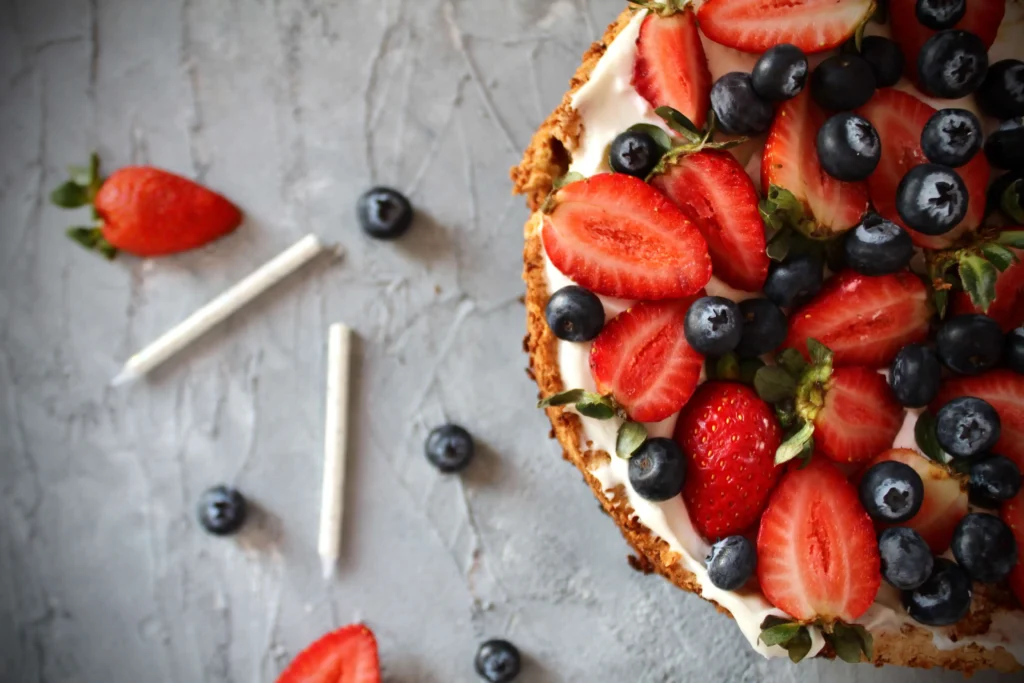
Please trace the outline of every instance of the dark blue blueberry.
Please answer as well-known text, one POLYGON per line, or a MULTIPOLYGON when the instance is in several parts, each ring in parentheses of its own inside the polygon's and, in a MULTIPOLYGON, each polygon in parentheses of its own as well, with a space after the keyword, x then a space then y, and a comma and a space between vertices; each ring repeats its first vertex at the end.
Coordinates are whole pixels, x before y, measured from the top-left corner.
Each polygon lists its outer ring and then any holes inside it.
POLYGON ((868 213, 855 228, 847 232, 843 242, 845 261, 848 266, 861 274, 873 276, 899 272, 908 266, 914 254, 914 246, 911 237, 902 227, 874 213, 868 213))
POLYGON ((880 140, 877 132, 868 120, 845 111, 831 116, 817 132, 816 145, 819 162, 824 170, 833 177, 845 181, 858 181, 866 179, 875 169, 880 161, 881 149, 880 140))
POLYGON ((941 626, 952 625, 964 618, 969 613, 972 596, 971 578, 955 563, 945 558, 935 558, 932 572, 927 581, 915 590, 903 592, 902 601, 910 617, 919 623, 931 626, 941 626))
POLYGON ((976 375, 996 367, 999 363, 1003 354, 1004 336, 1000 327, 993 319, 981 314, 963 314, 947 319, 936 335, 936 344, 939 357, 946 366, 958 374, 969 375, 976 375))
POLYGON ((997 168, 1018 171, 1024 171, 1024 123, 1019 119, 1010 119, 1001 123, 998 129, 990 134, 984 143, 984 151, 990 163, 997 168))
POLYGON ((883 461, 869 468, 863 476, 859 486, 859 495, 861 503, 872 519, 889 524, 897 524, 908 521, 919 511, 924 499, 924 487, 920 475, 908 465, 895 461, 883 461))
POLYGON ((904 57, 898 45, 892 40, 879 36, 867 36, 862 39, 861 55, 871 67, 875 77, 877 88, 894 86, 902 76, 904 65, 904 57))
POLYGON ((639 131, 627 131, 619 134, 613 141, 610 150, 610 166, 616 172, 621 173, 645 179, 657 165, 661 158, 663 151, 649 134, 639 131))
POLYGON ((1004 352, 1004 362, 1006 366, 1017 373, 1024 374, 1024 326, 1020 326, 1010 331, 1006 336, 1006 340, 1004 352))
POLYGON ((1004 456, 996 454, 982 456, 970 463, 969 498, 972 505, 993 509, 998 508, 1002 502, 1013 498, 1020 491, 1022 482, 1021 472, 1016 463, 1004 456))
POLYGON ((958 99, 966 96, 976 91, 985 79, 988 67, 987 49, 984 43, 977 35, 961 30, 942 30, 930 37, 918 53, 918 70, 920 84, 925 92, 939 98, 958 99))
POLYGON ((600 299, 594 294, 578 286, 570 285, 560 289, 552 295, 545 309, 546 322, 557 338, 573 342, 583 342, 593 340, 602 329, 605 321, 605 313, 600 299))
POLYGON ((671 438, 652 438, 645 441, 629 460, 628 473, 630 483, 634 491, 644 499, 657 502, 672 499, 680 493, 685 479, 686 465, 683 454, 679 447, 671 438))
POLYGON ((921 134, 921 147, 928 159, 934 163, 956 168, 967 164, 981 148, 983 140, 983 133, 980 122, 974 114, 964 109, 949 108, 937 111, 928 120, 921 134))
POLYGON ((897 401, 905 407, 918 408, 926 406, 937 396, 941 382, 941 365, 937 355, 931 348, 917 344, 908 344, 901 349, 890 366, 889 384, 897 401))
POLYGON ((967 0, 917 0, 915 9, 917 20, 926 27, 935 31, 949 29, 956 25, 965 15, 967 6, 967 0))
POLYGON ((998 413, 988 402, 976 397, 961 397, 952 400, 940 408, 936 416, 936 434, 939 444, 946 453, 958 458, 970 458, 990 450, 999 439, 1001 432, 1001 422, 998 413))
POLYGON ((769 101, 779 101, 791 99, 801 92, 805 84, 809 70, 807 58, 803 51, 791 44, 784 43, 776 45, 763 53, 756 63, 751 74, 752 85, 758 96, 769 101))
POLYGON ((879 536, 878 543, 881 562, 881 572, 884 579, 895 588, 902 590, 913 590, 925 583, 931 575, 934 565, 934 558, 928 545, 916 531, 903 527, 891 527, 883 531, 879 536))
POLYGON ((847 53, 832 56, 824 60, 814 71, 811 77, 810 88, 811 95, 818 105, 828 110, 843 111, 855 109, 867 103, 875 92, 876 86, 874 71, 868 62, 860 55, 847 53))
POLYGON ((449 473, 460 471, 468 465, 474 454, 474 443, 471 435, 462 427, 452 424, 447 424, 435 428, 430 432, 425 444, 425 453, 428 460, 442 472, 449 473))
POLYGON ((485 642, 479 647, 474 663, 477 674, 482 678, 490 683, 508 683, 516 678, 521 668, 521 658, 518 649, 508 641, 500 639, 494 639, 485 642))
POLYGON ((208 532, 218 535, 229 535, 238 531, 244 523, 247 515, 248 508, 246 500, 236 489, 223 485, 219 485, 206 490, 201 496, 198 505, 198 517, 201 524, 208 532))
POLYGON ((954 169, 931 163, 916 166, 905 175, 898 186, 896 201, 897 211, 909 227, 927 235, 942 235, 952 230, 962 221, 967 212, 969 196, 963 180, 954 169))
POLYGON ((1024 116, 1024 61, 1013 59, 1005 59, 990 65, 985 81, 975 94, 977 102, 982 111, 993 118, 1004 120, 1024 116))
POLYGON ((772 352, 781 345, 787 336, 788 328, 786 316, 778 306, 767 299, 755 298, 738 303, 742 324, 742 334, 735 351, 743 358, 752 358, 772 352))
POLYGON ((756 549, 753 543, 745 537, 740 535, 734 535, 719 541, 712 546, 705 562, 711 583, 719 589, 733 591, 745 585, 753 574, 756 564, 756 549))
POLYGON ((689 308, 684 323, 684 334, 690 346, 699 353, 708 356, 723 356, 736 348, 742 336, 742 318, 738 304, 724 297, 706 296, 695 300, 689 308))
POLYGON ((731 72, 722 76, 712 87, 710 94, 711 107, 721 130, 726 133, 742 135, 755 135, 765 132, 770 127, 774 112, 771 104, 758 96, 753 87, 750 75, 742 72, 731 72))
POLYGON ((363 194, 359 199, 357 205, 357 214, 362 229, 372 237, 380 239, 395 239, 403 235, 410 228, 413 218, 413 209, 408 199, 398 191, 387 187, 376 187, 363 194))
POLYGON ((1018 548, 1012 530, 998 517, 983 513, 970 513, 961 520, 954 532, 951 549, 956 561, 973 580, 984 583, 997 583, 1005 580, 1018 561, 1018 548))
POLYGON ((810 301, 821 289, 823 282, 823 265, 819 256, 809 253, 791 255, 780 263, 773 263, 769 271, 763 290, 766 297, 781 307, 788 308, 800 306, 810 301))

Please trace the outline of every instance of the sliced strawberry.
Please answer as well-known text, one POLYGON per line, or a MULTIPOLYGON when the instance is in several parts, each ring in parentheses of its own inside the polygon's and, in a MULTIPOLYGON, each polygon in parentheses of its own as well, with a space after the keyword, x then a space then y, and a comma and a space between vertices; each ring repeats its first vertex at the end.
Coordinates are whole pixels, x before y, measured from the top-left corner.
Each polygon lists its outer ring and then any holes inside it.
MULTIPOLYGON (((908 449, 893 449, 880 453, 865 469, 884 461, 897 461, 909 465, 919 474, 924 485, 925 494, 922 506, 916 515, 907 522, 900 525, 912 528, 920 534, 934 553, 941 554, 949 548, 955 528, 968 512, 968 497, 963 485, 948 469, 930 460, 916 451, 908 449)), ((880 525, 879 531, 886 526, 880 525)))
POLYGON ((758 397, 750 387, 733 382, 707 382, 700 387, 685 407, 676 425, 674 438, 690 459, 683 494, 692 523, 705 538, 715 540, 745 531, 757 521, 781 472, 774 464, 774 454, 781 442, 782 433, 772 408, 758 397))
MULTIPOLYGON (((893 38, 900 47, 904 57, 904 73, 910 80, 916 80, 918 55, 927 40, 937 32, 919 23, 916 16, 916 0, 889 0, 889 14, 893 38)), ((964 16, 953 28, 976 34, 989 49, 995 40, 1005 12, 1005 0, 973 0, 966 3, 966 11, 964 16)))
POLYGON ((692 8, 686 8, 668 17, 651 13, 643 20, 637 41, 637 57, 634 65, 633 86, 653 107, 669 106, 684 114, 700 129, 704 126, 710 102, 711 77, 692 8))
POLYGON ((737 160, 726 151, 707 150, 683 157, 663 174, 652 179, 651 184, 665 193, 700 231, 707 242, 715 274, 731 286, 746 291, 759 291, 763 286, 770 262, 765 252, 766 242, 763 222, 758 209, 759 196, 750 178, 737 160))
POLYGON ((815 619, 853 621, 862 615, 874 601, 881 581, 880 562, 875 534, 870 518, 859 502, 857 491, 834 465, 820 459, 814 459, 804 468, 790 468, 773 494, 761 521, 757 541, 757 574, 764 595, 774 605, 796 619, 806 621, 815 619))
POLYGON ((381 681, 376 640, 368 628, 360 624, 347 626, 323 636, 300 653, 279 677, 277 683, 377 683, 381 681))
POLYGON ((816 142, 817 132, 826 120, 825 114, 811 99, 807 88, 800 95, 781 104, 771 127, 763 152, 761 171, 761 191, 767 195, 771 186, 776 185, 790 192, 803 204, 806 215, 813 218, 816 225, 814 236, 823 238, 844 232, 858 223, 869 206, 867 186, 864 182, 842 182, 829 175, 822 169, 818 160, 816 142))
POLYGON ((1002 454, 1015 461, 1020 468, 1024 471, 1024 376, 1009 370, 995 370, 973 377, 963 376, 953 377, 944 382, 937 397, 931 405, 933 413, 954 398, 968 396, 980 398, 991 404, 1000 416, 1001 426, 1001 436, 992 451, 1002 454))
POLYGON ((680 298, 694 294, 707 284, 711 275, 711 262, 705 241, 698 230, 669 199, 640 179, 623 174, 601 174, 564 186, 553 195, 555 209, 545 217, 542 234, 546 253, 556 268, 581 286, 598 294, 631 299, 655 300, 680 298))
POLYGON ((592 345, 590 357, 591 373, 601 394, 611 393, 619 404, 624 407, 633 420, 641 422, 659 422, 678 412, 691 396, 699 381, 704 359, 686 343, 684 323, 687 310, 695 297, 686 299, 655 302, 642 302, 623 312, 607 323, 592 345))
POLYGON ((860 367, 842 367, 834 370, 828 384, 823 407, 814 420, 814 436, 816 449, 832 461, 842 463, 861 463, 866 462, 891 446, 903 423, 903 409, 893 396, 884 376, 872 369, 860 367))
POLYGON ((791 314, 789 335, 782 346, 796 348, 808 357, 807 338, 814 338, 834 351, 834 363, 838 366, 857 365, 872 368, 886 367, 905 344, 922 341, 927 338, 932 311, 928 289, 919 278, 909 273, 899 273, 874 277, 862 275, 852 271, 843 271, 827 281, 821 293, 811 302, 791 314))
POLYGON ((874 8, 874 0, 735 0, 708 0, 697 10, 700 26, 705 35, 715 42, 747 52, 763 52, 780 43, 791 43, 808 53, 821 52, 836 47, 853 35, 857 28, 868 19, 874 8))
POLYGON ((932 249, 948 248, 963 234, 977 229, 984 216, 987 187, 991 171, 984 154, 978 154, 967 164, 957 170, 967 187, 969 195, 967 214, 961 224, 945 235, 930 236, 908 229, 896 209, 896 194, 900 181, 911 168, 928 161, 920 145, 921 134, 925 124, 936 110, 912 95, 902 91, 891 89, 880 89, 858 113, 870 121, 879 133, 882 149, 879 165, 867 181, 872 203, 879 214, 907 229, 917 246, 932 249))
MULTIPOLYGON (((995 290, 995 298, 990 305, 986 314, 998 322, 1005 333, 1024 324, 1024 250, 1013 249, 1020 260, 998 275, 995 290)), ((976 313, 983 312, 973 304, 968 294, 960 290, 950 298, 951 314, 976 313)))
MULTIPOLYGON (((1024 489, 1015 498, 1003 504, 1001 510, 1001 516, 1003 520, 1011 529, 1019 549, 1024 549, 1024 489)), ((1011 573, 1009 579, 1010 586, 1020 604, 1024 608, 1024 562, 1019 561, 1011 573)))

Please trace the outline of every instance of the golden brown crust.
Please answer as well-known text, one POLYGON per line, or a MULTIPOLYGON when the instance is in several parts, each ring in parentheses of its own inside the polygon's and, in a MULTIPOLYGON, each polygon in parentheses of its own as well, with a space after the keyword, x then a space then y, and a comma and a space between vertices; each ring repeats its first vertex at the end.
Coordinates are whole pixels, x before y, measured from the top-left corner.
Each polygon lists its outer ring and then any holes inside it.
MULTIPOLYGON (((563 448, 563 457, 577 467, 607 513, 613 518, 637 556, 629 558, 630 564, 641 571, 659 573, 684 590, 702 595, 694 575, 682 567, 678 554, 640 522, 621 487, 607 494, 591 471, 610 460, 610 455, 581 442, 580 417, 559 407, 546 409, 552 425, 552 437, 557 439, 563 448)), ((625 10, 608 28, 601 40, 593 44, 585 54, 561 103, 536 132, 519 165, 510 171, 515 193, 525 195, 530 208, 536 212, 550 191, 554 180, 566 173, 582 127, 578 114, 571 107, 571 97, 588 79, 592 70, 611 42, 633 16, 631 10, 625 10)), ((557 340, 545 322, 544 311, 548 298, 542 242, 540 237, 541 215, 535 212, 525 226, 524 277, 526 288, 527 334, 523 346, 529 355, 529 373, 537 383, 542 397, 564 390, 559 371, 557 340)), ((970 674, 985 669, 1013 672, 1022 668, 1010 654, 1001 648, 992 650, 970 645, 950 650, 940 650, 935 646, 930 631, 908 625, 901 634, 875 633, 875 666, 891 664, 924 668, 940 667, 970 674)), ((997 590, 981 587, 976 595, 971 616, 957 627, 962 637, 987 631, 995 604, 1006 604, 1006 597, 997 590)), ((827 648, 823 656, 834 656, 827 648)), ((720 612, 730 613, 716 604, 720 612)))

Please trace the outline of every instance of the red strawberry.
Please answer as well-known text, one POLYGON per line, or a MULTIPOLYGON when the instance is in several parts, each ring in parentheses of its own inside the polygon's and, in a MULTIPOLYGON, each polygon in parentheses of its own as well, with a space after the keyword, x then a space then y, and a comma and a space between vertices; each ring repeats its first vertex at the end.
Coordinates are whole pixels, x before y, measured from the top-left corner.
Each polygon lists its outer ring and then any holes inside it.
POLYGON ((695 297, 687 299, 639 303, 608 322, 592 344, 590 358, 591 371, 599 392, 603 394, 611 393, 633 420, 641 422, 659 422, 678 412, 691 396, 699 380, 704 358, 687 344, 684 332, 684 323, 687 310, 695 297))
POLYGON ((791 43, 808 53, 821 52, 838 46, 854 34, 855 30, 869 18, 874 8, 873 0, 707 0, 698 10, 700 26, 705 35, 715 42, 747 52, 763 52, 780 43, 791 43))
MULTIPOLYGON (((996 284, 995 297, 986 314, 998 322, 1005 333, 1024 324, 1024 250, 1012 249, 1020 260, 999 274, 996 284)), ((951 314, 982 313, 973 303, 967 293, 961 291, 953 294, 950 300, 951 314)))
MULTIPOLYGON (((896 194, 899 183, 910 168, 928 162, 920 145, 921 132, 935 109, 908 93, 892 89, 880 89, 858 113, 871 122, 879 133, 882 147, 880 163, 867 181, 871 199, 878 213, 906 228, 896 209, 896 194)), ((950 246, 964 233, 976 230, 984 217, 987 187, 991 170, 984 154, 978 153, 966 166, 956 169, 968 188, 969 200, 966 217, 959 226, 945 235, 929 236, 907 229, 911 236, 918 246, 931 249, 942 249, 950 246)))
POLYGON ((637 41, 637 55, 634 67, 633 82, 635 88, 653 107, 670 106, 683 114, 699 128, 704 126, 710 102, 711 77, 692 8, 686 8, 668 17, 650 13, 642 23, 637 41))
MULTIPOLYGON (((1001 510, 1001 516, 1003 520, 1012 530, 1019 550, 1024 548, 1024 491, 1020 491, 1016 497, 1003 504, 1001 510)), ((1022 606, 1024 606, 1024 562, 1018 562, 1011 573, 1009 579, 1010 586, 1022 606)))
POLYGON ((952 399, 963 396, 971 396, 983 399, 992 405, 1000 416, 1001 426, 1001 437, 992 450, 1014 460, 1024 471, 1024 376, 1009 370, 994 370, 987 373, 972 377, 964 376, 952 377, 944 382, 936 399, 931 405, 932 411, 936 411, 952 399))
POLYGON ((277 683, 380 683, 381 679, 379 668, 377 646, 374 636, 368 628, 360 624, 347 626, 325 635, 310 645, 297 656, 279 677, 277 683))
POLYGON ((757 521, 781 472, 774 464, 774 454, 781 442, 782 433, 772 408, 747 386, 728 382, 709 382, 700 386, 681 413, 673 437, 690 459, 683 494, 692 523, 703 536, 712 540, 743 532, 757 521))
POLYGON ((800 95, 779 105, 764 148, 761 169, 761 192, 767 196, 773 184, 788 191, 803 204, 805 215, 813 220, 815 236, 824 238, 845 231, 858 223, 869 205, 867 185, 862 182, 841 182, 824 172, 818 160, 816 142, 817 132, 827 119, 824 113, 811 99, 807 88, 800 95))
POLYGON ((852 622, 863 614, 874 601, 881 582, 880 562, 874 528, 868 515, 859 502, 857 491, 835 467, 824 460, 814 459, 804 468, 790 468, 771 497, 761 521, 757 541, 757 574, 764 595, 774 605, 796 619, 852 622))
POLYGON ((884 376, 873 370, 860 367, 835 368, 828 383, 823 406, 814 419, 814 438, 817 451, 833 461, 843 463, 864 463, 891 446, 903 423, 903 409, 893 396, 884 376))
POLYGON ((865 276, 852 271, 843 271, 826 282, 822 291, 814 300, 791 314, 789 335, 783 346, 797 348, 807 357, 807 338, 815 338, 834 351, 834 362, 837 366, 856 365, 872 368, 886 367, 905 344, 926 340, 932 311, 927 286, 917 277, 907 272, 881 276, 865 276))
MULTIPOLYGON (((910 80, 916 80, 918 55, 925 42, 937 32, 928 28, 917 20, 915 7, 918 0, 889 0, 889 13, 893 39, 898 43, 904 55, 904 73, 910 80)), ((994 42, 1005 11, 1005 0, 973 0, 966 3, 966 11, 964 16, 953 28, 976 34, 990 48, 994 42)))
POLYGON ((707 284, 711 275, 711 262, 705 241, 697 229, 673 203, 642 180, 623 174, 600 174, 565 186, 553 194, 554 209, 545 217, 542 234, 546 252, 555 267, 581 286, 598 294, 632 299, 655 300, 680 298, 694 294, 707 284))
POLYGON ((731 286, 746 291, 759 291, 764 284, 769 264, 765 249, 766 245, 764 227, 758 208, 759 196, 751 180, 737 160, 726 151, 706 150, 680 158, 663 174, 651 179, 651 184, 666 194, 699 230, 707 242, 715 274, 731 286))
POLYGON ((968 497, 960 481, 946 468, 928 459, 916 451, 908 449, 894 449, 883 452, 870 463, 864 470, 880 462, 892 460, 906 464, 913 468, 920 476, 924 485, 925 494, 921 509, 911 520, 901 525, 909 527, 917 531, 936 554, 944 552, 949 548, 955 528, 968 512, 968 497))

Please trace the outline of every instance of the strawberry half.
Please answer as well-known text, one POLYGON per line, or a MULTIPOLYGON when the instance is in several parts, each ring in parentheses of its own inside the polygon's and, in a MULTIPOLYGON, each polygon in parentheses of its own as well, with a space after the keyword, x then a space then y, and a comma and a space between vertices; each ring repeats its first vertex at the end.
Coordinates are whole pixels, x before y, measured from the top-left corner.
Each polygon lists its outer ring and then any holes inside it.
POLYGON ((368 628, 360 624, 345 627, 325 635, 310 645, 297 656, 279 677, 277 683, 381 683, 378 659, 377 644, 373 634, 368 628))
MULTIPOLYGON (((1011 528, 1019 550, 1024 547, 1024 491, 1020 491, 1016 497, 1004 503, 1001 509, 1001 516, 1004 522, 1011 528)), ((1010 574, 1009 581, 1010 586, 1020 604, 1024 608, 1024 562, 1018 562, 1010 574)))
POLYGON ((746 385, 728 382, 707 382, 700 387, 681 412, 673 437, 690 459, 683 494, 692 523, 706 539, 715 540, 745 531, 757 521, 781 472, 774 464, 774 454, 780 443, 782 434, 773 410, 746 385))
MULTIPOLYGON (((1012 249, 1020 260, 1010 266, 998 276, 995 288, 995 297, 985 314, 997 321, 1005 333, 1024 324, 1024 250, 1012 249)), ((975 306, 966 292, 960 291, 953 294, 950 300, 951 313, 955 315, 967 313, 984 313, 975 306)))
POLYGON ((951 400, 958 397, 969 396, 980 398, 992 405, 1000 416, 1001 426, 1001 437, 992 450, 1011 459, 1024 471, 1024 376, 1009 370, 999 369, 974 377, 964 376, 952 377, 944 382, 935 401, 930 406, 934 413, 951 400))
MULTIPOLYGON (((893 38, 899 46, 904 56, 904 72, 908 79, 916 81, 918 55, 925 42, 937 32, 918 22, 916 15, 916 0, 889 0, 888 9, 893 38)), ((984 43, 986 48, 990 48, 995 40, 1005 12, 1005 2, 1001 0, 974 0, 965 3, 967 9, 964 16, 953 28, 976 34, 984 43)))
POLYGON ((771 497, 761 521, 757 541, 757 575, 764 595, 772 604, 798 620, 806 622, 816 619, 851 622, 861 616, 873 603, 881 583, 880 562, 874 528, 868 515, 859 502, 857 492, 837 468, 824 460, 815 459, 804 468, 790 468, 771 497))
POLYGON ((838 46, 854 34, 858 26, 867 21, 874 9, 874 0, 728 0, 708 0, 697 10, 701 29, 706 36, 715 42, 747 52, 763 52, 780 43, 791 43, 807 53, 821 52, 838 46))
MULTIPOLYGON (((968 512, 968 496, 961 482, 946 468, 930 460, 916 451, 908 449, 891 449, 880 454, 866 466, 865 470, 883 461, 897 461, 912 467, 921 477, 925 492, 922 507, 914 517, 899 526, 910 527, 919 533, 934 553, 941 554, 949 548, 956 527, 968 512)), ((887 526, 879 525, 879 532, 887 526)))
POLYGON ((669 106, 683 114, 699 128, 703 128, 710 103, 711 76, 692 9, 688 7, 669 16, 649 13, 642 23, 637 41, 637 56, 634 65, 633 84, 638 93, 654 107, 669 106))
POLYGON ((765 252, 766 244, 764 226, 758 209, 759 197, 753 183, 739 162, 728 151, 704 150, 681 158, 651 180, 652 185, 666 194, 700 231, 707 243, 715 274, 731 286, 746 291, 760 291, 767 275, 769 260, 765 252))
POLYGON ((623 312, 607 323, 592 345, 590 356, 591 372, 600 394, 611 394, 633 420, 640 422, 659 422, 678 412, 691 396, 700 378, 704 358, 689 346, 684 333, 684 323, 687 310, 695 297, 686 299, 656 302, 642 302, 623 312))
POLYGON ((834 462, 845 463, 864 463, 891 446, 903 423, 903 409, 895 399, 883 375, 871 369, 859 367, 835 368, 828 382, 823 405, 814 420, 814 438, 817 451, 834 462))
POLYGON ((782 346, 796 348, 808 358, 807 338, 816 339, 832 349, 836 366, 856 365, 871 368, 886 367, 905 344, 922 341, 927 338, 932 309, 929 299, 929 290, 919 278, 909 273, 901 273, 879 276, 865 276, 849 270, 841 272, 827 281, 821 293, 811 302, 791 315, 789 335, 782 346))
POLYGON ((878 90, 872 99, 857 112, 873 124, 881 139, 881 158, 877 168, 866 180, 871 199, 878 214, 906 228, 917 246, 932 249, 942 249, 951 246, 964 233, 976 230, 984 217, 987 187, 991 171, 984 154, 976 154, 970 162, 957 170, 968 190, 969 198, 967 213, 962 223, 945 235, 929 236, 907 228, 896 208, 896 194, 900 182, 910 169, 928 161, 920 145, 921 134, 925 124, 936 110, 912 95, 905 92, 889 88, 878 90))
POLYGON ((778 109, 763 150, 761 170, 761 191, 767 196, 772 185, 785 189, 803 205, 805 216, 811 220, 797 228, 813 237, 826 238, 844 232, 858 223, 869 206, 867 185, 862 182, 845 182, 837 180, 825 172, 818 161, 816 141, 817 133, 826 120, 825 114, 811 99, 809 89, 805 88, 798 96, 781 104, 778 109))
POLYGON ((555 267, 579 285, 595 293, 614 297, 648 300, 673 299, 691 295, 702 289, 710 280, 712 268, 705 241, 698 230, 670 200, 642 180, 623 174, 601 174, 566 185, 552 195, 553 210, 545 217, 542 232, 545 250, 555 267))

